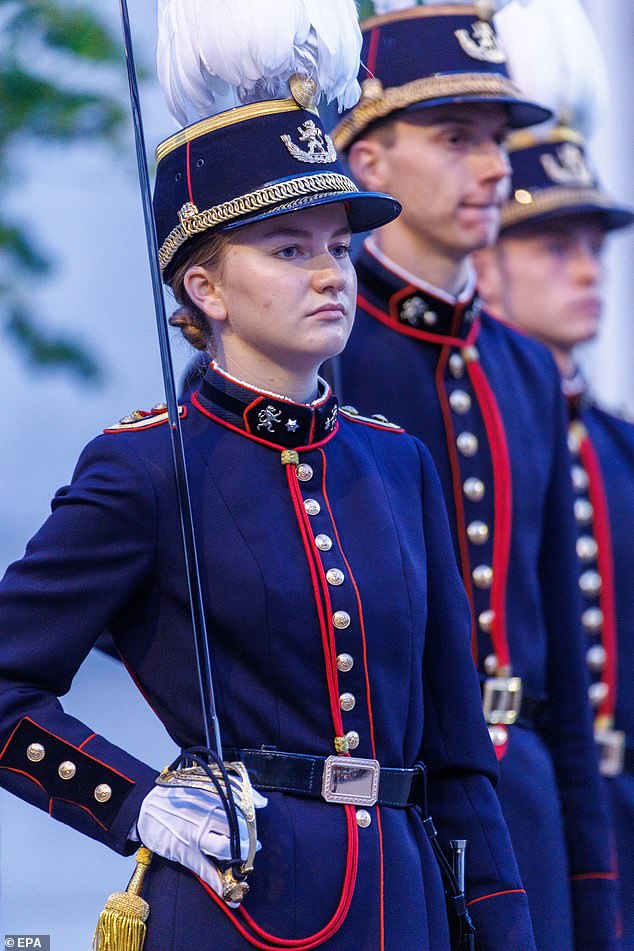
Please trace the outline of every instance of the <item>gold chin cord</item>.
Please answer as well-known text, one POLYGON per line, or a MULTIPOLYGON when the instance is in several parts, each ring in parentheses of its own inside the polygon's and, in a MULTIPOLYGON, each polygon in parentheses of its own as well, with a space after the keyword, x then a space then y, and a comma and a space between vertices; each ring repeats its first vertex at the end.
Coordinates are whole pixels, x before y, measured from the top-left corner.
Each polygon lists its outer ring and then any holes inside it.
POLYGON ((99 919, 92 942, 93 951, 141 951, 146 933, 146 922, 150 911, 148 903, 139 896, 145 875, 153 855, 146 847, 141 847, 136 854, 136 867, 126 891, 111 894, 108 898, 99 919))

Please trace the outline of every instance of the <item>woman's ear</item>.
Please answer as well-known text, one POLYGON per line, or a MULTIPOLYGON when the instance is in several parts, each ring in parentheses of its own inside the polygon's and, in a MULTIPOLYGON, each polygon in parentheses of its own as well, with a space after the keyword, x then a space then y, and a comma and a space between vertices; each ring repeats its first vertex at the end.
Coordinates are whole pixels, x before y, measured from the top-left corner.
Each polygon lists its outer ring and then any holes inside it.
POLYGON ((184 287, 192 303, 207 316, 212 320, 221 321, 227 318, 227 309, 221 294, 218 281, 214 279, 212 273, 202 266, 192 266, 186 273, 184 279, 184 287))

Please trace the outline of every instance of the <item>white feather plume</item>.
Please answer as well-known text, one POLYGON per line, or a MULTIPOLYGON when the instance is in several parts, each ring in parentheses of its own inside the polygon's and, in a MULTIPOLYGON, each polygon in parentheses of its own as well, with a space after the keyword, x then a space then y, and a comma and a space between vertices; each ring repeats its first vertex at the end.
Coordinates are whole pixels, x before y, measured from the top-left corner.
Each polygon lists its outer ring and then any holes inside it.
MULTIPOLYGON (((410 0, 373 0, 374 11, 377 15, 381 15, 395 11, 422 6, 447 5, 447 3, 454 5, 474 6, 474 0, 422 0, 417 3, 410 0)), ((512 0, 492 0, 495 9, 499 10, 512 0)), ((530 2, 530 0, 516 0, 516 2, 525 3, 530 2)))
POLYGON ((600 117, 606 110, 609 96, 606 66, 591 24, 580 0, 532 0, 528 5, 522 6, 513 1, 495 16, 496 30, 507 53, 509 73, 525 95, 551 108, 556 116, 552 122, 561 121, 576 128, 587 137, 593 133, 600 117))
POLYGON ((170 110, 179 123, 186 125, 235 106, 263 100, 289 97, 288 79, 296 72, 316 81, 318 92, 329 102, 336 98, 340 110, 355 105, 360 93, 357 77, 361 45, 361 37, 354 0, 158 0, 157 72, 170 110))

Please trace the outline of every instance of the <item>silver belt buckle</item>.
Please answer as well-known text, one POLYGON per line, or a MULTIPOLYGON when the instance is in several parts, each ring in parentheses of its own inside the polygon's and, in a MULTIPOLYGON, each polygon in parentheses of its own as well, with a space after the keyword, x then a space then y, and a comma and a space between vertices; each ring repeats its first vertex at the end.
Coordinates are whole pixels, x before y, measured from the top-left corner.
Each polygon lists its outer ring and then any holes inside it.
POLYGON ((622 730, 606 729, 595 729, 594 734, 595 741, 599 749, 599 772, 606 777, 614 777, 623 773, 625 753, 625 734, 622 730))
POLYGON ((349 804, 363 806, 371 806, 376 803, 378 795, 380 767, 378 761, 370 759, 362 759, 332 755, 325 760, 322 781, 322 795, 326 802, 349 804))
POLYGON ((497 677, 485 679, 483 686, 483 710, 486 723, 494 725, 498 724, 511 725, 515 723, 519 715, 522 697, 522 681, 520 677, 497 677))

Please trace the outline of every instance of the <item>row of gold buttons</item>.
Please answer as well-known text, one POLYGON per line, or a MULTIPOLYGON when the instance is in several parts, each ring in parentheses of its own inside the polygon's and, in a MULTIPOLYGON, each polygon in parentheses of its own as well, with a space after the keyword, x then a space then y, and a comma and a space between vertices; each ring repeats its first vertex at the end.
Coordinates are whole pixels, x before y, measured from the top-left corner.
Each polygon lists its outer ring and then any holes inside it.
MULTIPOLYGON (((46 755, 46 751, 43 745, 38 743, 31 743, 27 748, 26 755, 29 761, 36 763, 41 762, 46 755)), ((73 779, 76 774, 76 766, 71 760, 65 760, 58 767, 58 774, 60 778, 66 781, 73 779)), ((112 792, 111 787, 107 784, 103 783, 98 785, 93 792, 94 798, 99 802, 106 802, 111 798, 112 792)))

